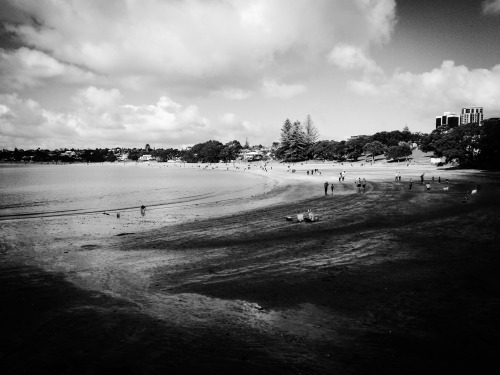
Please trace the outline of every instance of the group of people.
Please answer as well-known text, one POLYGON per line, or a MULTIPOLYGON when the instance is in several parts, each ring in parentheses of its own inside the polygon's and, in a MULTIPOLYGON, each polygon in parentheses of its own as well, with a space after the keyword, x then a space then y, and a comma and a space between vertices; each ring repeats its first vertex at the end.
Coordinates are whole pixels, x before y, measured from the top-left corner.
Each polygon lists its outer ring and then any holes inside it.
MULTIPOLYGON (((366 180, 364 177, 363 179, 359 178, 355 179, 355 183, 359 193, 360 191, 361 193, 361 188, 364 193, 366 190, 366 180)), ((328 195, 328 189, 330 188, 332 196, 334 191, 335 187, 333 183, 331 185, 327 180, 324 184, 324 187, 325 195, 328 195)), ((345 177, 345 171, 341 173, 341 177, 339 177, 339 181, 344 181, 345 177)))

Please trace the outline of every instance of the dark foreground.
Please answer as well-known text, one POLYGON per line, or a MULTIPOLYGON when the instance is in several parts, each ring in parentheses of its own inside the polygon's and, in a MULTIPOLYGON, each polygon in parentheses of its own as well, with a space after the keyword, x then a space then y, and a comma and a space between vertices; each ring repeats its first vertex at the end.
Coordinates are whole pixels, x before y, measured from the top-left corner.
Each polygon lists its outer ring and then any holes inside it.
MULTIPOLYGON (((500 229, 498 187, 486 185, 478 195, 463 204, 459 194, 407 192, 398 184, 373 184, 368 194, 317 198, 299 203, 208 221, 201 221, 131 236, 122 236, 110 245, 110 250, 123 252, 122 262, 139 250, 150 249, 157 255, 174 251, 182 253, 190 261, 181 263, 167 262, 149 271, 147 284, 117 276, 119 265, 100 272, 99 277, 115 278, 120 285, 120 293, 108 293, 118 288, 81 288, 70 282, 72 273, 47 272, 35 262, 13 255, 14 248, 4 244, 0 249, 0 333, 0 361, 3 374, 158 374, 179 373, 362 374, 482 373, 497 367, 500 350, 500 254, 498 248, 500 229), (311 207, 322 216, 318 223, 289 223, 283 217, 311 207), (168 296, 167 303, 155 302, 153 297, 168 296), (215 301, 223 307, 216 308, 204 301, 215 301)), ((83 263, 74 262, 74 267, 83 269, 83 263)), ((96 250, 85 249, 85 257, 96 250)))

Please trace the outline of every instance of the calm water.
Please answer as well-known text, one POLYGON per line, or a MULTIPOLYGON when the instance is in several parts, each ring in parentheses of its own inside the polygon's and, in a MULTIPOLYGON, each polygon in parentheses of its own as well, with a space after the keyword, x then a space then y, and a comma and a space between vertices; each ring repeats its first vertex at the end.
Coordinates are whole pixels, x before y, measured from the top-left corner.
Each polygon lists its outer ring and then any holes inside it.
POLYGON ((156 207, 199 203, 221 199, 237 198, 265 192, 271 190, 271 185, 265 178, 238 172, 230 172, 223 170, 201 170, 192 166, 181 167, 163 164, 129 164, 125 165, 115 164, 93 165, 77 164, 79 165, 0 165, 0 219, 16 218, 26 215, 58 215, 104 211, 135 209, 143 204, 149 207, 156 207))

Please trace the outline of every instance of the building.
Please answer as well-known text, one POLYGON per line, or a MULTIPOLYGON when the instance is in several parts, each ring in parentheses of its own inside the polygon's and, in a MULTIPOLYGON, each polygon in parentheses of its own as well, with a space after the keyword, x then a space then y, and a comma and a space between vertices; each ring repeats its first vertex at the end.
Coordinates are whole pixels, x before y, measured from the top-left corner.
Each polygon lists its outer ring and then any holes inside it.
POLYGON ((461 124, 477 123, 481 123, 483 120, 483 107, 463 107, 461 113, 460 120, 461 124))
POLYGON ((458 127, 461 123, 460 118, 459 116, 452 112, 444 112, 442 116, 436 116, 435 123, 436 129, 440 126, 445 125, 449 127, 450 128, 458 127))

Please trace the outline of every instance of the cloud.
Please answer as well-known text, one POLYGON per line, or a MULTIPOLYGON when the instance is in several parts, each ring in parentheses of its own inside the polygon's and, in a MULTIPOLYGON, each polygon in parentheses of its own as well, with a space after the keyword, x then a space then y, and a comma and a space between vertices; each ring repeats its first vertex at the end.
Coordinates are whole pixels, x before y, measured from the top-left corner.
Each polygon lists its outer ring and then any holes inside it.
POLYGON ((0 49, 0 72, 1 70, 0 81, 3 91, 10 89, 19 90, 28 87, 32 87, 39 86, 45 83, 57 82, 72 83, 87 83, 97 81, 97 77, 92 73, 71 65, 63 63, 48 55, 42 52, 24 47, 11 51, 0 49))
POLYGON ((194 105, 184 106, 165 96, 160 97, 156 103, 139 105, 124 104, 118 105, 121 98, 119 91, 114 89, 106 90, 93 87, 77 92, 75 99, 79 106, 74 112, 66 113, 46 110, 37 102, 29 99, 25 101, 14 94, 0 94, 0 148, 24 147, 28 148, 91 147, 109 147, 117 145, 135 147, 144 143, 148 143, 157 147, 180 147, 213 139, 225 142, 248 137, 262 142, 263 129, 230 113, 223 114, 213 121, 202 115, 198 107, 194 105))
POLYGON ((182 0, 174 1, 150 0, 146 2, 137 0, 122 1, 37 0, 11 0, 12 5, 38 22, 7 25, 8 29, 33 48, 44 51, 55 59, 110 77, 154 77, 165 82, 214 85, 218 83, 228 87, 241 87, 238 82, 250 77, 260 79, 267 76, 281 64, 287 64, 290 71, 308 71, 306 63, 321 62, 337 43, 347 43, 365 48, 372 43, 383 43, 389 40, 395 21, 395 0, 316 0, 313 5, 309 0, 295 0, 292 6, 288 0, 238 0, 228 1, 182 0))
POLYGON ((0 129, 1 147, 12 147, 30 144, 37 147, 42 147, 49 144, 55 144, 78 136, 78 119, 71 115, 60 114, 48 111, 41 107, 39 103, 30 99, 24 100, 13 94, 0 94, 0 105, 2 109, 0 112, 0 129))
POLYGON ((482 3, 482 5, 483 13, 487 15, 493 15, 500 14, 500 0, 487 0, 482 3))
POLYGON ((349 89, 361 95, 370 95, 379 97, 386 101, 390 100, 395 105, 413 110, 422 117, 428 117, 446 111, 460 111, 462 107, 473 105, 483 106, 488 114, 500 114, 500 103, 498 99, 500 95, 500 64, 490 69, 470 69, 463 65, 455 65, 454 61, 444 61, 440 67, 428 72, 417 74, 409 72, 396 72, 390 77, 374 79, 367 77, 363 80, 350 82, 349 89))
POLYGON ((342 69, 361 69, 367 73, 382 73, 381 67, 378 67, 374 60, 368 58, 365 54, 360 48, 355 46, 347 45, 342 44, 337 46, 329 53, 328 57, 329 61, 336 65, 342 69))
POLYGON ((270 98, 274 98, 287 99, 304 93, 307 89, 304 85, 300 84, 281 84, 273 80, 265 80, 262 85, 262 91, 264 95, 270 98))
POLYGON ((107 110, 112 109, 117 106, 122 99, 122 93, 117 89, 106 90, 97 88, 93 86, 87 87, 89 88, 79 90, 73 99, 79 106, 85 106, 86 110, 94 111, 107 110))

